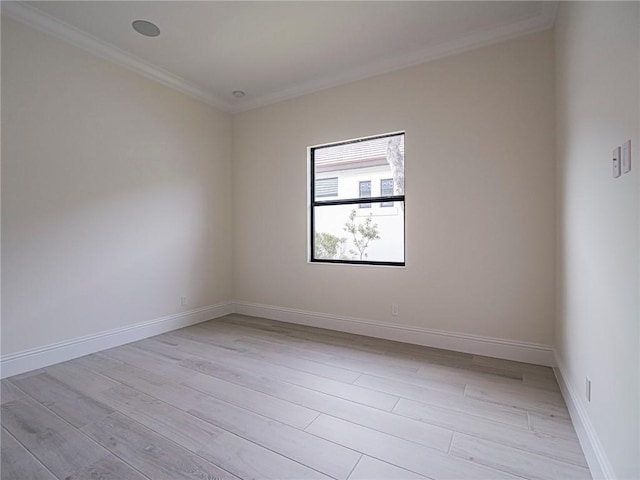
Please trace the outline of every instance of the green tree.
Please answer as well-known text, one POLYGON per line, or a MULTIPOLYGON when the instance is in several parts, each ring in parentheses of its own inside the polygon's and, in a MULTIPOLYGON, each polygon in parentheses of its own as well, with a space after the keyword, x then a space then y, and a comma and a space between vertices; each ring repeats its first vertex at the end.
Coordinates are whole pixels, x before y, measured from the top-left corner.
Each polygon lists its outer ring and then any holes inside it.
MULTIPOLYGON (((392 172, 394 184, 394 195, 404 195, 404 158, 400 150, 400 143, 403 136, 399 135, 390 138, 387 148, 386 158, 392 172)), ((404 203, 401 203, 401 207, 404 211, 404 203)))
POLYGON ((359 256, 359 260, 369 257, 365 252, 371 241, 380 239, 378 225, 374 223, 373 224, 372 213, 370 213, 363 223, 355 223, 356 211, 354 208, 350 213, 348 222, 344 225, 344 230, 352 235, 355 249, 351 249, 349 253, 355 256, 359 256))
POLYGON ((345 259, 346 238, 337 236, 323 232, 316 232, 314 239, 314 258, 319 259, 345 259))

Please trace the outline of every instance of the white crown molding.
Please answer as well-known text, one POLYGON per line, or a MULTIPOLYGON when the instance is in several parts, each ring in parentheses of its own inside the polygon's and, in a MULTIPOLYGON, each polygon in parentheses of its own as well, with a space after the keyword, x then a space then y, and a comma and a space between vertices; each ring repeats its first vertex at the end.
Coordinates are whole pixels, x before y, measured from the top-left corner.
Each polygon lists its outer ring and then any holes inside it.
POLYGON ((235 307, 229 302, 224 302, 136 324, 52 344, 7 355, 0 357, 0 378, 8 377, 65 361, 167 332, 227 315, 233 313, 235 307))
POLYGON ((34 7, 28 5, 24 2, 1 2, 2 14, 25 24, 127 68, 227 112, 238 113, 357 81, 482 47, 551 28, 554 24, 558 5, 558 1, 543 1, 539 15, 522 21, 469 35, 465 37, 385 60, 299 85, 281 91, 231 103, 220 98, 201 86, 196 85, 174 74, 141 59, 49 15, 34 7))
POLYGON ((559 5, 559 1, 543 1, 542 10, 541 15, 542 23, 549 29, 554 27, 558 9, 559 5))
POLYGON ((555 359, 557 366, 554 371, 556 377, 575 429, 593 478, 597 480, 601 479, 614 480, 617 478, 587 412, 581 397, 576 392, 569 380, 568 372, 556 352, 555 359))
POLYGON ((87 33, 53 17, 40 10, 21 1, 2 1, 1 6, 2 14, 42 32, 69 43, 77 47, 122 66, 142 75, 224 111, 230 111, 232 107, 229 103, 218 98, 205 89, 186 80, 177 75, 163 69, 118 48, 87 33))
POLYGON ((234 305, 234 312, 251 316, 344 332, 449 350, 548 366, 554 366, 553 350, 551 346, 491 337, 436 330, 415 326, 395 324, 356 318, 246 302, 235 300, 234 305))
POLYGON ((501 42, 552 28, 555 21, 558 1, 543 1, 539 15, 514 23, 479 32, 451 41, 432 46, 400 56, 378 62, 362 67, 346 71, 338 75, 323 78, 282 91, 247 100, 234 107, 232 113, 238 113, 265 106, 312 93, 395 71, 501 42))

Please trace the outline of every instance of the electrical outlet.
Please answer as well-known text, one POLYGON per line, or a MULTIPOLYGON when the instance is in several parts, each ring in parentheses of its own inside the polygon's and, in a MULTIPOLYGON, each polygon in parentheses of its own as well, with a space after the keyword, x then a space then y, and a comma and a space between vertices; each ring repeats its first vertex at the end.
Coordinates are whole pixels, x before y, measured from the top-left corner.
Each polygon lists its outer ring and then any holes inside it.
POLYGON ((397 303, 392 303, 391 306, 391 312, 392 316, 398 316, 399 314, 399 307, 397 303))
POLYGON ((620 147, 617 147, 613 149, 612 156, 612 174, 613 178, 617 178, 620 177, 621 173, 621 164, 620 159, 621 155, 621 151, 620 147))
POLYGON ((589 377, 585 377, 585 395, 588 402, 592 401, 591 400, 591 388, 592 390, 591 379, 590 381, 589 377))
POLYGON ((627 141, 623 143, 621 150, 621 164, 622 164, 621 168, 623 174, 630 172, 631 168, 631 140, 627 140, 627 141))
POLYGON ((188 300, 186 296, 181 296, 181 306, 187 306, 188 304, 188 300))

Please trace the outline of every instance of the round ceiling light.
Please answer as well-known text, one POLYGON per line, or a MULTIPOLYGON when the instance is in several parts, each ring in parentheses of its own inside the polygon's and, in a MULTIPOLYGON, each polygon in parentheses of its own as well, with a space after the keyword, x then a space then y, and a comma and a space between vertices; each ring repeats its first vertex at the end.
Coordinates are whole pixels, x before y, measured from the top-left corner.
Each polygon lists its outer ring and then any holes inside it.
POLYGON ((232 92, 233 96, 237 98, 243 98, 241 97, 245 96, 245 92, 240 90, 236 90, 232 92))
POLYGON ((133 29, 140 34, 145 36, 152 37, 157 37, 160 33, 160 29, 154 24, 150 22, 143 20, 137 20, 132 23, 133 29))

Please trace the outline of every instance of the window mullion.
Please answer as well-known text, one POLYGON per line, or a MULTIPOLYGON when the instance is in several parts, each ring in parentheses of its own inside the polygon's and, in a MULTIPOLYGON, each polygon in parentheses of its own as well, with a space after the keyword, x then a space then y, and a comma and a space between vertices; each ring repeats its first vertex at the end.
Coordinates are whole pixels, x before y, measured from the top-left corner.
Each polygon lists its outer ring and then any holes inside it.
POLYGON ((347 205, 351 204, 356 205, 362 203, 373 203, 394 202, 396 201, 401 202, 405 201, 405 195, 393 195, 395 196, 383 197, 377 197, 355 198, 340 200, 320 201, 316 201, 312 202, 312 206, 317 207, 322 206, 343 205, 347 205))

